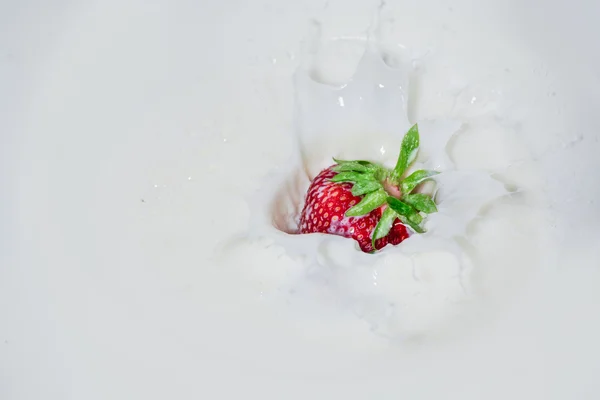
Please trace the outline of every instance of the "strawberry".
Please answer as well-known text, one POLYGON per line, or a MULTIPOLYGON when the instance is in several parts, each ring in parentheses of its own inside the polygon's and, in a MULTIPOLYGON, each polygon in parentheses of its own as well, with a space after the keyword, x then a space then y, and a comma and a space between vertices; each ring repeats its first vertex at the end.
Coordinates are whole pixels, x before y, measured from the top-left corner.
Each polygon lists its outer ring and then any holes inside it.
MULTIPOLYGON (((347 183, 338 183, 330 181, 338 174, 332 169, 336 166, 331 166, 318 174, 310 185, 300 221, 300 227, 301 233, 328 233, 352 238, 357 241, 362 251, 370 253, 374 250, 371 239, 373 231, 381 217, 384 206, 377 208, 365 215, 354 217, 345 215, 346 211, 361 201, 361 196, 353 196, 352 191, 353 184, 347 183)), ((379 250, 388 244, 388 240, 391 244, 398 244, 409 236, 406 227, 396 218, 389 236, 378 239, 375 243, 375 249, 379 250)))
POLYGON ((425 213, 437 212, 436 204, 430 196, 420 193, 412 194, 413 189, 439 172, 419 170, 404 178, 405 173, 415 159, 418 152, 419 141, 418 126, 414 125, 404 137, 396 167, 390 171, 384 166, 368 161, 344 161, 334 159, 335 164, 323 170, 313 179, 307 193, 300 219, 299 232, 304 234, 311 233, 326 233, 352 238, 357 241, 362 251, 370 253, 383 248, 388 244, 397 245, 409 237, 407 226, 416 233, 424 233, 421 224, 425 213))

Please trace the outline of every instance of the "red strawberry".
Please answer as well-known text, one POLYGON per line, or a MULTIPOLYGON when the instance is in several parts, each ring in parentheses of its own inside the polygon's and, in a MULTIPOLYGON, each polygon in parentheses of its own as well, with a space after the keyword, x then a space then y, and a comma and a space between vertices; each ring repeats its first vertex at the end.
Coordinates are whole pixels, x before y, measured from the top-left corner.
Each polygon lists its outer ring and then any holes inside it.
MULTIPOLYGON (((372 233, 381 217, 384 206, 377 208, 364 216, 350 217, 344 215, 352 207, 360 202, 361 197, 352 195, 352 183, 336 183, 330 180, 338 173, 332 170, 335 166, 331 166, 318 174, 312 182, 309 188, 300 221, 300 233, 327 233, 352 238, 357 241, 362 251, 367 252, 373 252, 372 239, 372 233)), ((409 236, 406 228, 397 217, 388 236, 376 240, 375 246, 378 251, 389 243, 397 245, 409 236)))
POLYGON ((322 171, 316 176, 309 187, 300 220, 299 233, 327 233, 355 239, 363 252, 371 252, 381 249, 389 243, 396 245, 409 237, 406 225, 419 234, 424 232, 421 226, 423 214, 437 211, 434 201, 426 194, 410 194, 418 185, 434 176, 438 172, 421 170, 413 172, 410 176, 403 178, 404 174, 417 155, 419 143, 418 126, 414 125, 404 137, 397 165, 392 171, 381 165, 366 161, 344 161, 334 160, 337 164, 322 171))

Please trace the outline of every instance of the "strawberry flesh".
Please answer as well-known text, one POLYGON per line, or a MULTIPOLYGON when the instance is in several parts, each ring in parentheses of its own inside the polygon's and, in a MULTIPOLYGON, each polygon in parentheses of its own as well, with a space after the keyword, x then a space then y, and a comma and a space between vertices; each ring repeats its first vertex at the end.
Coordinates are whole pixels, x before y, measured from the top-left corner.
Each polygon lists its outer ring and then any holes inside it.
POLYGON ((374 250, 372 244, 372 234, 386 206, 382 206, 365 215, 356 217, 349 217, 345 216, 346 211, 361 201, 362 196, 353 196, 351 192, 353 184, 349 183, 337 183, 329 181, 337 174, 330 166, 318 174, 312 182, 308 190, 304 207, 301 214, 299 229, 299 233, 323 233, 337 235, 353 239, 357 241, 362 251, 369 253, 382 248, 388 244, 397 245, 410 236, 406 228, 397 218, 393 223, 392 228, 387 236, 376 240, 374 250))

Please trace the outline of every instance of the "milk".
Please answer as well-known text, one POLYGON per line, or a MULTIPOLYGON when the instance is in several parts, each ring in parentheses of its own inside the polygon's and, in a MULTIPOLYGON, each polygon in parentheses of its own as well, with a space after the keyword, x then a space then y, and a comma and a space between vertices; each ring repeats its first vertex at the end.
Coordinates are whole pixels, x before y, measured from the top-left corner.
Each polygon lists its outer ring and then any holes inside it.
MULTIPOLYGON (((123 398, 357 398, 563 399, 597 397, 598 338, 598 184, 598 66, 595 19, 598 6, 587 2, 553 2, 543 5, 519 1, 388 2, 368 1, 245 2, 132 1, 16 6, 0 13, 8 34, 0 35, 2 166, 3 236, 0 275, 0 394, 7 399, 123 398), (291 182, 286 170, 297 143, 294 116, 296 90, 314 88, 293 84, 315 35, 323 40, 318 81, 340 86, 352 77, 370 37, 378 45, 387 66, 408 72, 407 120, 420 123, 423 135, 436 131, 424 121, 455 121, 443 152, 458 171, 472 171, 501 184, 502 194, 486 199, 451 250, 427 235, 387 249, 375 256, 358 253, 352 240, 314 235, 290 238, 263 219, 274 215, 248 206, 250 195, 268 186, 269 176, 291 182), (335 42, 351 40, 350 61, 340 66, 335 42), (378 29, 371 28, 379 9, 378 29), (250 227, 265 227, 253 236, 250 227)), ((387 111, 368 123, 391 124, 374 146, 323 147, 323 163, 338 150, 387 162, 395 157, 403 131, 387 111)), ((439 235, 446 223, 431 216, 428 235, 439 235)), ((344 110, 352 103, 333 98, 326 110, 344 110)), ((454 182, 437 182, 451 196, 454 182)), ((454 218, 461 208, 434 216, 454 218)), ((349 134, 347 126, 332 133, 349 134)), ((380 108, 356 117, 376 115, 380 108)))
MULTIPOLYGON (((530 157, 511 126, 514 122, 489 113, 477 118, 463 116, 464 120, 436 119, 418 121, 421 134, 420 155, 413 169, 434 169, 442 172, 435 180, 434 191, 439 211, 427 218, 425 235, 415 234, 395 248, 389 247, 374 255, 363 254, 351 240, 319 234, 298 235, 298 220, 310 179, 332 163, 331 158, 372 160, 393 167, 398 154, 401 138, 410 126, 407 114, 410 99, 409 76, 415 63, 392 66, 385 62, 391 58, 400 59, 401 55, 387 53, 373 36, 360 39, 313 40, 295 76, 295 122, 292 134, 294 138, 284 165, 277 166, 277 174, 270 173, 249 201, 251 217, 247 235, 236 236, 218 251, 221 262, 243 265, 252 252, 270 252, 295 260, 293 266, 271 262, 261 268, 274 270, 269 285, 261 288, 261 295, 275 301, 311 304, 316 292, 329 298, 326 303, 365 322, 373 333, 395 340, 441 335, 458 316, 499 298, 508 286, 517 286, 546 255, 540 245, 550 240, 548 224, 543 218, 547 205, 539 199, 533 200, 539 180, 535 169, 519 166, 513 174, 530 176, 530 181, 516 184, 505 177, 512 163, 525 163, 530 157)), ((264 270, 253 279, 263 280, 264 270)))

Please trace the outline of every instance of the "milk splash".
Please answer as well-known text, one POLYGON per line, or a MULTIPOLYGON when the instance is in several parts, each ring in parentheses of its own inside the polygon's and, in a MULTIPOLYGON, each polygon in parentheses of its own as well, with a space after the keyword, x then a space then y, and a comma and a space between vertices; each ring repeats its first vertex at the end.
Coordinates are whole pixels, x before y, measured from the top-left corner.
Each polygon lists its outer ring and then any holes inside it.
MULTIPOLYGON (((249 203, 251 218, 249 233, 242 239, 228 246, 227 253, 232 254, 245 243, 248 254, 266 238, 270 243, 266 246, 284 249, 283 257, 296 261, 296 270, 273 285, 286 288, 285 293, 302 293, 329 292, 344 307, 368 323, 375 332, 392 338, 431 331, 460 311, 460 305, 472 296, 470 279, 473 263, 465 250, 469 242, 467 229, 484 205, 507 193, 504 185, 483 171, 457 169, 447 150, 448 143, 461 128, 461 122, 454 120, 434 120, 418 121, 421 139, 419 157, 412 169, 433 169, 443 172, 435 178, 435 198, 439 211, 427 217, 425 226, 427 233, 420 235, 414 234, 398 246, 388 246, 376 254, 363 254, 353 240, 325 234, 297 234, 299 217, 310 181, 319 171, 332 164, 331 157, 347 159, 367 159, 393 167, 399 150, 402 137, 411 125, 407 117, 410 68, 405 64, 395 67, 388 65, 377 43, 370 39, 337 39, 322 42, 305 56, 305 60, 295 75, 296 101, 294 134, 295 140, 287 163, 269 176, 260 190, 249 203), (348 67, 359 53, 360 61, 351 77, 341 82, 340 75, 348 74, 348 67), (326 58, 333 56, 333 69, 324 68, 326 58)), ((288 268, 273 262, 268 268, 288 268)))

